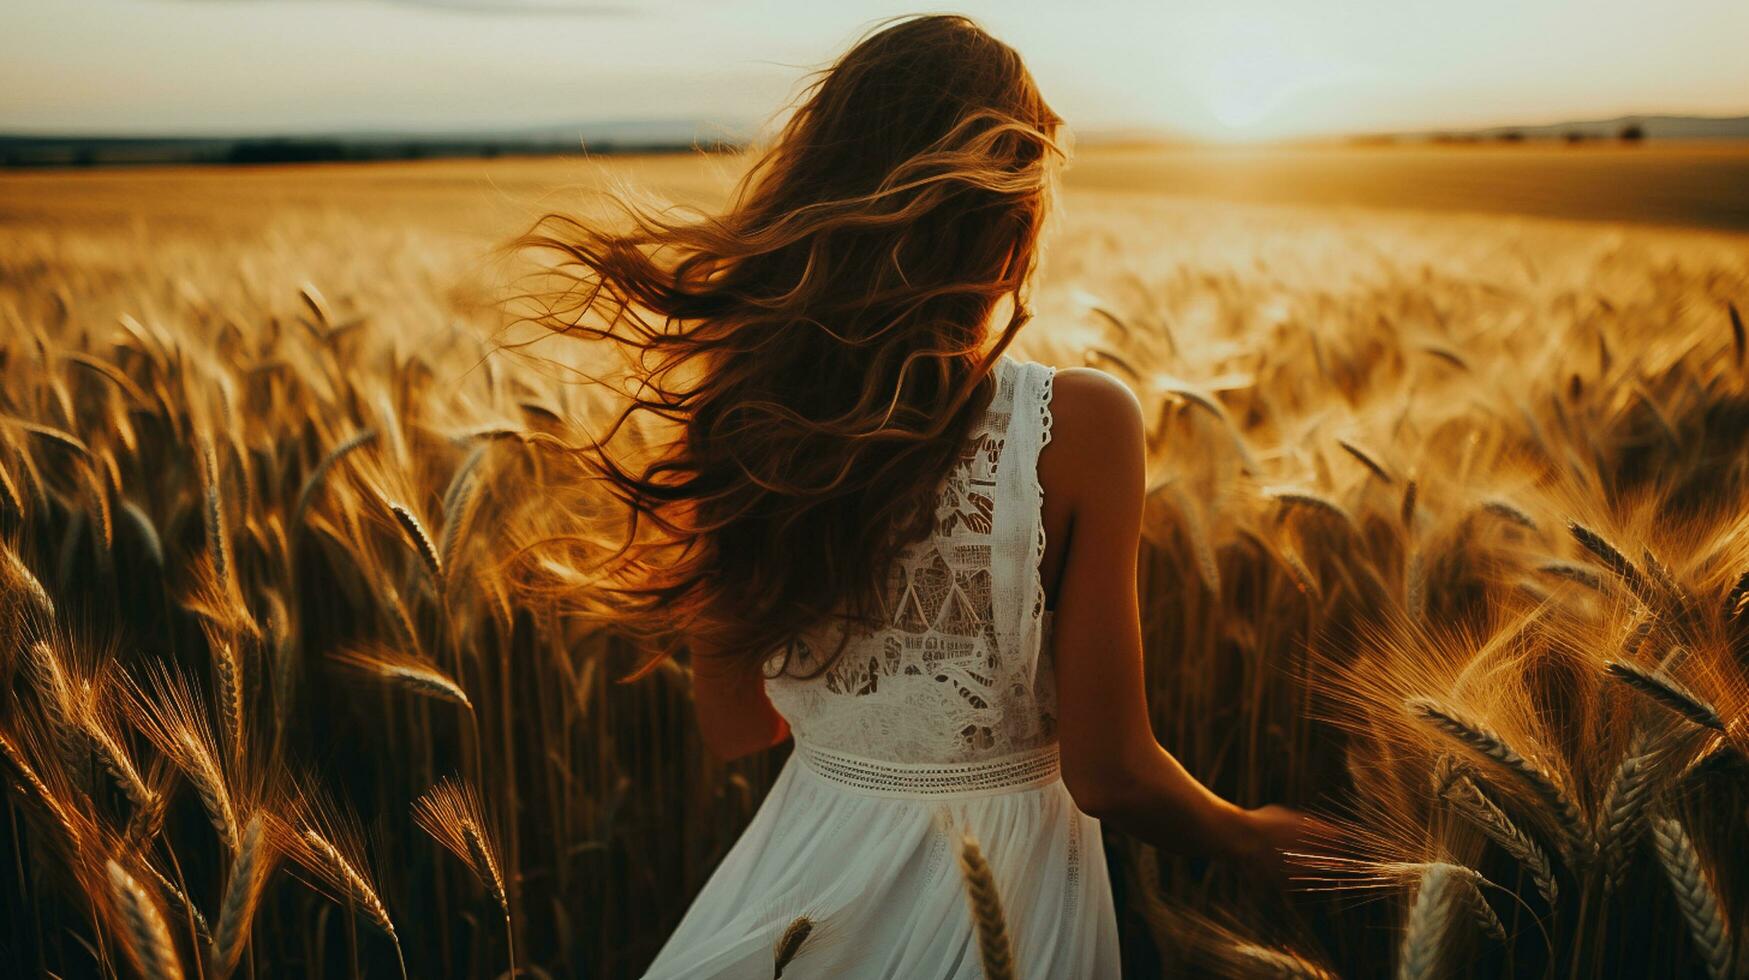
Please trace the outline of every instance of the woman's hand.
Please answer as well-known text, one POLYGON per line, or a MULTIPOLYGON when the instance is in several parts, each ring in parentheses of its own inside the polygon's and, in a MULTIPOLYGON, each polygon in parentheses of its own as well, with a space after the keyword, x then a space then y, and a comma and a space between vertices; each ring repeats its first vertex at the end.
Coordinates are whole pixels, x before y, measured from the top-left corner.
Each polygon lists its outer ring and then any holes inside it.
POLYGON ((1265 876, 1285 885, 1295 874, 1308 870, 1304 864, 1290 855, 1318 851, 1336 835, 1336 829, 1333 825, 1297 810, 1279 805, 1267 805, 1242 812, 1243 831, 1240 836, 1245 842, 1237 856, 1242 862, 1265 876))

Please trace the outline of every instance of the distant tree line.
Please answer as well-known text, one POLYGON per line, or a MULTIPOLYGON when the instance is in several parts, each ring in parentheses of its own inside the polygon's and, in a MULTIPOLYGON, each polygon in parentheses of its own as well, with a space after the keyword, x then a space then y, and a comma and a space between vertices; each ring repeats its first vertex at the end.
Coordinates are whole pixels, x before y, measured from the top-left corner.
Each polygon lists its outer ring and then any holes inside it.
MULTIPOLYGON (((1505 129, 1490 134, 1474 132, 1455 133, 1447 132, 1435 133, 1430 140, 1438 144, 1479 144, 1491 140, 1503 143, 1522 143, 1533 137, 1521 129, 1505 129)), ((1616 139, 1626 143, 1638 143, 1647 138, 1643 126, 1635 121, 1622 125, 1615 135, 1616 139)), ((1601 140, 1609 138, 1605 134, 1588 132, 1572 128, 1559 134, 1558 138, 1570 144, 1576 144, 1592 140, 1601 140)))
MULTIPOLYGON (((0 167, 87 167, 100 165, 185 164, 247 165, 385 161, 446 158, 565 155, 580 152, 575 141, 466 140, 350 140, 327 138, 277 138, 230 140, 30 138, 0 138, 0 167)), ((591 154, 687 152, 691 151, 722 152, 737 150, 740 145, 729 142, 618 144, 606 141, 589 141, 586 149, 591 154)))

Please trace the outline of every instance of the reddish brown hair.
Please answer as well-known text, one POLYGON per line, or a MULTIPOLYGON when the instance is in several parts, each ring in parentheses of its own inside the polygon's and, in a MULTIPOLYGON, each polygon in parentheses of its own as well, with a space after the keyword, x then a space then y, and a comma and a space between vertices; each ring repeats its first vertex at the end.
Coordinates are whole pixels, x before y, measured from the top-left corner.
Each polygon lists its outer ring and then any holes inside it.
POLYGON ((698 649, 752 665, 832 616, 871 621, 896 552, 931 529, 935 492, 993 393, 991 367, 1030 315, 1025 294, 1048 201, 1059 118, 1045 103, 1017 53, 962 16, 924 16, 891 23, 866 37, 815 78, 777 139, 742 179, 725 213, 684 218, 625 205, 630 229, 548 215, 521 244, 558 257, 549 267, 562 281, 533 319, 552 330, 611 343, 632 366, 627 405, 608 435, 585 452, 589 467, 630 511, 634 532, 613 554, 593 587, 621 624, 633 630, 684 636, 698 649), (672 437, 642 454, 610 450, 611 436, 639 414, 658 421, 672 437), (992 342, 988 321, 1003 297, 1014 297, 1014 310, 992 342))

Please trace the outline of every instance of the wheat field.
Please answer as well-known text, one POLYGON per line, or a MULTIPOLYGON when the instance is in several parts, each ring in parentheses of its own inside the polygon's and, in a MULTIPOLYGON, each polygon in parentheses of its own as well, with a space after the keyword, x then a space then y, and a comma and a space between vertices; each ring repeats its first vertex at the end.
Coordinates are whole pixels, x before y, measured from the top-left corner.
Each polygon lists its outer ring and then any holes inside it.
MULTIPOLYGON (((516 344, 497 303, 519 260, 489 251, 545 208, 595 208, 594 189, 619 182, 655 199, 710 205, 733 183, 739 157, 26 174, 0 177, 0 747, 6 790, 0 948, 28 976, 636 976, 756 807, 785 750, 727 765, 711 760, 692 731, 684 663, 623 684, 640 651, 525 595, 504 572, 511 550, 575 473, 561 447, 598 398, 572 375, 576 354, 516 344)), ((1215 866, 1108 840, 1128 973, 1238 976, 1749 977, 1749 440, 1749 239, 1726 232, 1409 208, 1378 210, 1300 198, 1245 200, 1163 195, 1121 158, 1094 155, 1068 176, 1021 354, 1060 365, 1090 363, 1126 379, 1148 408, 1151 480, 1141 573, 1150 701, 1159 738, 1198 776, 1240 803, 1289 802, 1330 815, 1341 828, 1287 895, 1215 866)), ((776 974, 807 947, 805 919, 773 950, 776 974)))

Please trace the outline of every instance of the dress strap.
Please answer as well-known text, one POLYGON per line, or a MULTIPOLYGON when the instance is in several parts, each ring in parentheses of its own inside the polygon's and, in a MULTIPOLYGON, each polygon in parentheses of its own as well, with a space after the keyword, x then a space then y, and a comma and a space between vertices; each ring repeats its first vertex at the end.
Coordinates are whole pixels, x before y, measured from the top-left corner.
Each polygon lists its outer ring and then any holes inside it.
POLYGON ((1043 591, 1039 572, 1045 541, 1042 514, 1043 492, 1037 473, 1038 455, 1050 438, 1051 419, 1050 404, 1055 368, 1032 362, 1013 365, 1017 373, 1012 411, 997 476, 997 500, 992 559, 993 585, 993 612, 1001 656, 1020 660, 1029 683, 1034 682, 1042 639, 1043 591))

